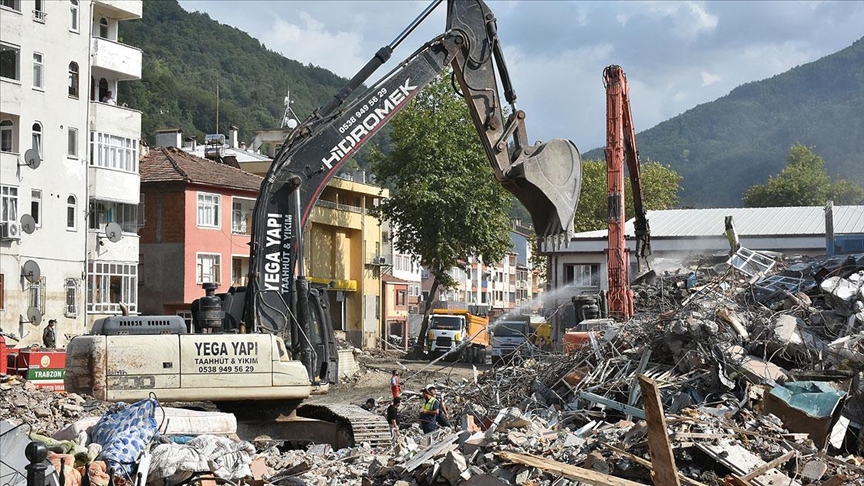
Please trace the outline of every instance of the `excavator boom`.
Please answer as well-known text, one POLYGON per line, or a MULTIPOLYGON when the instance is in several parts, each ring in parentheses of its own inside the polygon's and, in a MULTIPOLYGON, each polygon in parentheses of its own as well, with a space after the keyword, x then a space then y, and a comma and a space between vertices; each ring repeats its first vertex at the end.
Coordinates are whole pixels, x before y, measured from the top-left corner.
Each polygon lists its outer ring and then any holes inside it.
MULTIPOLYGON (((576 146, 570 141, 558 139, 529 147, 525 127, 525 113, 515 108, 515 97, 501 52, 494 15, 482 0, 449 0, 446 32, 422 46, 392 71, 345 106, 345 102, 377 68, 384 64, 404 35, 378 51, 373 58, 332 100, 312 114, 288 136, 263 182, 254 213, 250 265, 250 285, 247 291, 245 321, 260 331, 277 332, 290 337, 291 347, 301 355, 312 377, 323 377, 325 359, 311 335, 316 333, 312 311, 305 302, 308 286, 302 267, 302 235, 312 209, 328 182, 348 159, 429 83, 449 65, 453 70, 497 179, 524 204, 531 214, 539 236, 551 236, 571 231, 581 183, 581 159, 576 146), (511 107, 510 115, 505 119, 498 93, 496 67, 505 88, 505 96, 511 107)), ((410 30, 430 13, 431 6, 406 31, 410 30)))
POLYGON ((625 202, 624 165, 626 163, 630 178, 634 202, 635 220, 636 254, 639 271, 650 270, 650 231, 643 202, 640 166, 626 77, 621 66, 613 65, 605 68, 603 76, 607 97, 607 142, 605 150, 607 165, 608 211, 608 237, 607 260, 609 316, 619 319, 630 319, 634 313, 633 293, 630 287, 628 250, 625 233, 625 202))

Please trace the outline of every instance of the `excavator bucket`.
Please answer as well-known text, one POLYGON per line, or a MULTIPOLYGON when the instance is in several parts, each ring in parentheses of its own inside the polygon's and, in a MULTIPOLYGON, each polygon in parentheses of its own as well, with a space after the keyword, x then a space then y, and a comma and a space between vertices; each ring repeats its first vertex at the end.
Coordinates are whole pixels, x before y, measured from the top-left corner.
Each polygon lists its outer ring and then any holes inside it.
POLYGON ((581 188, 581 156, 576 146, 570 140, 554 139, 548 142, 532 147, 533 153, 521 166, 521 174, 512 177, 513 171, 509 172, 511 176, 505 186, 524 205, 531 215, 537 236, 549 236, 572 231, 574 219, 581 188))

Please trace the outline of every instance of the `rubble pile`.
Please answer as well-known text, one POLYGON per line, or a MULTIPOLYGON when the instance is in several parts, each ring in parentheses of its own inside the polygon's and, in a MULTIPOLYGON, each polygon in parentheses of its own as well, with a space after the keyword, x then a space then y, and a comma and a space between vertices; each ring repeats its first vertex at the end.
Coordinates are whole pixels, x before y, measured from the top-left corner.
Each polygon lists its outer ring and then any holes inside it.
POLYGON ((51 393, 36 387, 32 382, 22 381, 13 376, 0 374, 0 421, 5 420, 15 425, 28 424, 34 432, 43 433, 53 433, 82 418, 96 416, 100 416, 109 408, 110 404, 96 400, 92 397, 78 395, 73 393, 51 393))
MULTIPOLYGON (((590 332, 591 340, 567 354, 546 351, 475 374, 470 378, 435 383, 451 424, 424 435, 417 424, 422 398, 405 390, 399 415, 402 441, 388 448, 375 449, 365 443, 337 451, 324 443, 293 451, 269 440, 249 443, 234 439, 197 437, 178 444, 157 434, 154 445, 173 448, 164 457, 174 458, 187 453, 197 468, 222 471, 221 479, 248 485, 430 485, 527 484, 541 486, 571 484, 627 485, 636 484, 737 485, 864 485, 864 255, 776 260, 751 252, 727 263, 699 262, 636 285, 637 317, 622 323, 611 322, 590 332), (244 458, 236 464, 219 464, 212 454, 219 449, 244 458)), ((98 415, 108 408, 84 397, 44 392, 9 379, 0 386, 0 417, 50 433, 89 415, 98 415)), ((180 484, 179 475, 167 483, 164 460, 159 470, 150 465, 151 483, 180 484)), ((379 398, 376 412, 383 414, 386 404, 379 398)))

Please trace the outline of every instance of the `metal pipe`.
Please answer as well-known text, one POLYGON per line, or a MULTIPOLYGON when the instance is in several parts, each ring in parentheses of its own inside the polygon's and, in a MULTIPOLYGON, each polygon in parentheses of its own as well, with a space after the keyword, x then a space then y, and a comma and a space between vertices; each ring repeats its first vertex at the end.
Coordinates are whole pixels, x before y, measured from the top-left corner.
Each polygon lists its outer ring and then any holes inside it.
POLYGON ((430 5, 425 8, 423 12, 407 27, 387 46, 394 50, 416 27, 426 19, 443 0, 434 0, 430 5))

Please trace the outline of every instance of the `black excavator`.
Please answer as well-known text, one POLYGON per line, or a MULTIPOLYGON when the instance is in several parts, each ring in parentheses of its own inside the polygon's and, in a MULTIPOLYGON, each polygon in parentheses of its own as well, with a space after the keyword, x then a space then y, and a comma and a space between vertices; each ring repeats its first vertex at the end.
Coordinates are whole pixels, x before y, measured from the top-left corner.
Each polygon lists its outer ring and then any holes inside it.
POLYGON ((264 434, 278 440, 329 442, 339 447, 363 441, 381 444, 390 442, 385 420, 352 405, 300 405, 310 394, 323 393, 338 379, 338 359, 332 323, 323 296, 308 283, 303 267, 303 233, 314 205, 337 169, 449 65, 459 85, 497 180, 516 196, 529 211, 539 237, 558 237, 571 231, 581 184, 581 157, 574 143, 560 138, 529 146, 525 125, 526 114, 515 106, 516 96, 505 64, 494 15, 482 0, 448 0, 446 31, 428 42, 361 94, 354 94, 390 57, 392 52, 442 1, 437 0, 366 64, 328 103, 313 112, 286 138, 263 181, 254 211, 248 287, 231 289, 224 295, 214 295, 213 285, 195 304, 195 333, 171 323, 177 316, 114 316, 97 322, 90 334, 74 338, 67 347, 66 390, 113 401, 142 399, 152 392, 163 401, 210 401, 237 414, 239 436, 264 434), (505 118, 496 73, 511 110, 505 118))

